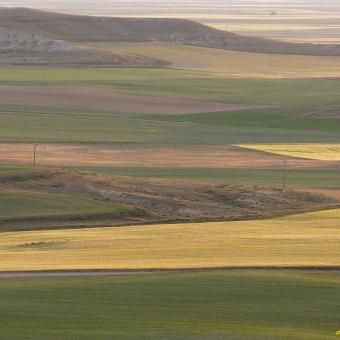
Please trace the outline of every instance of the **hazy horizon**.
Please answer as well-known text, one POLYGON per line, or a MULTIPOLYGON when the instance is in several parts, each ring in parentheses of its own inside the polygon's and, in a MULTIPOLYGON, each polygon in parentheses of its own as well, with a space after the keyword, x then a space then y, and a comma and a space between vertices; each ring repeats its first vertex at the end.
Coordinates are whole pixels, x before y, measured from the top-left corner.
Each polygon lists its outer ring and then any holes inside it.
POLYGON ((44 0, 4 0, 0 2, 0 6, 11 7, 26 7, 75 12, 83 13, 90 11, 106 14, 113 14, 107 11, 115 10, 128 10, 132 12, 143 9, 147 9, 154 10, 156 8, 162 10, 171 10, 175 8, 180 11, 190 9, 194 11, 203 8, 214 10, 242 8, 246 6, 250 11, 253 7, 264 8, 279 8, 283 6, 287 9, 300 8, 305 8, 309 10, 328 11, 336 9, 340 9, 340 3, 336 0, 330 0, 326 2, 319 0, 199 0, 195 1, 189 0, 172 0, 168 1, 162 0, 102 0, 94 2, 90 0, 75 0, 71 2, 64 0, 53 0, 48 1, 44 0), (286 8, 287 5, 291 7, 286 8))
POLYGON ((232 31, 237 33, 291 41, 303 42, 340 43, 340 4, 338 0, 331 0, 326 2, 319 0, 194 0, 130 0, 101 0, 94 2, 90 0, 76 0, 72 1, 62 0, 2 0, 0 6, 6 7, 25 7, 72 14, 126 17, 157 17, 180 18, 194 20, 213 27, 224 30, 228 27, 232 31))

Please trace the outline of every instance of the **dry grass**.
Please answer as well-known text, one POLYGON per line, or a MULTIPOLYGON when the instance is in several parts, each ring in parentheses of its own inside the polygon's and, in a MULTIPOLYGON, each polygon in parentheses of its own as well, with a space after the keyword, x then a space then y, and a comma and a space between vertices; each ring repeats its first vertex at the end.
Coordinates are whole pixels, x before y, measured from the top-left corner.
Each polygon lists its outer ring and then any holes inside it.
MULTIPOLYGON (((37 151, 37 161, 40 166, 48 165, 61 166, 100 166, 123 167, 172 167, 195 168, 248 168, 281 167, 281 159, 276 155, 266 154, 250 150, 241 149, 237 147, 227 146, 185 145, 178 146, 122 144, 39 144, 37 151)), ((32 144, 14 143, 0 143, 0 162, 7 164, 32 164, 32 156, 33 148, 32 144)), ((296 160, 292 159, 291 163, 295 168, 316 167, 323 167, 335 165, 331 162, 323 162, 312 160, 296 160)))
POLYGON ((94 43, 89 45, 92 46, 118 53, 137 54, 151 56, 164 60, 171 63, 173 68, 185 69, 199 71, 204 71, 225 76, 240 77, 286 78, 291 78, 308 77, 312 78, 319 77, 335 77, 340 75, 340 57, 329 57, 309 56, 265 54, 230 51, 206 48, 160 43, 94 43))
POLYGON ((175 268, 188 268, 242 266, 340 266, 339 241, 340 210, 327 211, 297 215, 283 218, 259 221, 164 225, 137 227, 49 231, 3 233, 0 240, 1 271, 12 270, 81 269, 175 268))
POLYGON ((268 153, 281 155, 291 157, 296 157, 308 159, 328 161, 340 161, 340 144, 247 144, 243 145, 238 145, 244 148, 267 152, 268 153))

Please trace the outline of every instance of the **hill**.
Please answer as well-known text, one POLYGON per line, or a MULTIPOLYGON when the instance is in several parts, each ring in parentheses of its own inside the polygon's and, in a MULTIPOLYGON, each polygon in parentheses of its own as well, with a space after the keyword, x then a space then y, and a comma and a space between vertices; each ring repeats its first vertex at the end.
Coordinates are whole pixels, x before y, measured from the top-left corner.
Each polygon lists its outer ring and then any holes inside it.
POLYGON ((0 27, 9 30, 16 30, 42 36, 51 39, 58 39, 75 42, 173 42, 173 43, 240 51, 267 53, 297 54, 306 55, 340 55, 340 45, 330 44, 291 43, 255 37, 244 36, 215 29, 193 21, 180 19, 120 18, 85 16, 62 14, 22 8, 1 8, 0 13, 0 27))
MULTIPOLYGON (((100 51, 94 48, 87 47, 59 39, 50 38, 45 32, 41 31, 38 35, 35 31, 28 28, 23 28, 19 25, 10 25, 4 24, 2 28, 0 23, 0 64, 5 65, 32 65, 77 66, 108 66, 151 67, 157 67, 166 65, 167 63, 152 57, 123 54, 105 51, 100 51)), ((5 12, 0 10, 2 14, 5 12)))
POLYGON ((284 190, 267 187, 240 185, 232 185, 160 179, 100 175, 95 173, 60 170, 52 170, 39 172, 24 172, 0 176, 0 193, 5 195, 3 200, 9 200, 8 193, 15 195, 14 203, 19 200, 17 193, 26 191, 26 200, 20 206, 30 207, 21 210, 26 218, 24 222, 14 204, 0 211, 0 230, 10 230, 80 226, 105 226, 175 222, 209 221, 230 220, 245 220, 266 218, 301 212, 319 210, 338 207, 339 203, 336 199, 315 193, 291 190, 284 190), (59 207, 65 205, 66 197, 74 197, 92 199, 86 206, 82 200, 78 205, 79 213, 68 218, 65 210, 62 216, 55 217, 55 211, 59 212, 59 207), (37 191, 50 195, 56 200, 59 196, 58 206, 51 215, 40 216, 44 206, 41 196, 36 197, 37 191), (82 218, 80 206, 87 207, 88 214, 87 218, 82 218), (110 214, 94 214, 91 212, 107 212, 109 203, 113 206, 109 210, 110 214), (117 207, 129 207, 116 214, 117 207), (29 210, 31 218, 26 217, 29 210))

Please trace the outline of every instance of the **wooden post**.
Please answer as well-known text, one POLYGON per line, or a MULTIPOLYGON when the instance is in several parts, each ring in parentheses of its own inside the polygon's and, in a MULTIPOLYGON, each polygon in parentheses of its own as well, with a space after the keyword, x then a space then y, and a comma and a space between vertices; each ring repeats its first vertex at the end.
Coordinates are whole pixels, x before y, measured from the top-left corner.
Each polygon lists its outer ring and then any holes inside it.
POLYGON ((287 160, 285 159, 282 160, 283 164, 283 188, 286 188, 287 180, 286 176, 287 164, 287 160))
POLYGON ((33 165, 35 168, 36 164, 36 155, 38 144, 39 143, 35 143, 33 146, 33 165))

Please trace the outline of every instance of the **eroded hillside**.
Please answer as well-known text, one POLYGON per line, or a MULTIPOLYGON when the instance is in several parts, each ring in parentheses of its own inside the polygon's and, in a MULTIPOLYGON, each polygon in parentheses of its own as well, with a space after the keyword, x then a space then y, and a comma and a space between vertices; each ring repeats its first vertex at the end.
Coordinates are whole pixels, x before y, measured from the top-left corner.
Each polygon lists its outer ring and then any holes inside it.
POLYGON ((121 204, 131 208, 129 213, 118 216, 110 214, 79 216, 47 216, 36 218, 31 216, 24 219, 5 219, 0 217, 0 230, 6 230, 52 228, 79 226, 118 226, 155 223, 178 222, 261 219, 294 213, 324 209, 339 206, 338 200, 315 193, 266 187, 241 185, 203 183, 191 181, 181 181, 115 176, 108 176, 85 172, 58 170, 41 171, 0 177, 0 190, 4 191, 44 193, 74 197, 82 197, 110 203, 114 205, 121 204))
POLYGON ((325 55, 329 56, 340 55, 340 46, 336 44, 293 43, 254 37, 244 36, 216 29, 193 21, 180 19, 130 18, 99 17, 91 16, 71 15, 47 12, 22 8, 1 8, 0 13, 0 27, 9 30, 18 30, 26 33, 43 36, 50 39, 64 40, 75 42, 169 42, 197 46, 231 50, 265 53, 297 54, 306 55, 325 55))

